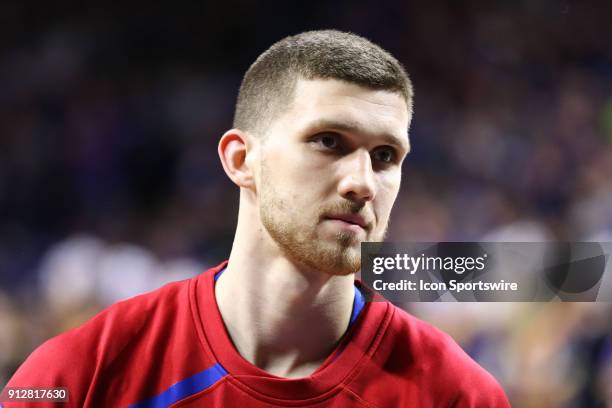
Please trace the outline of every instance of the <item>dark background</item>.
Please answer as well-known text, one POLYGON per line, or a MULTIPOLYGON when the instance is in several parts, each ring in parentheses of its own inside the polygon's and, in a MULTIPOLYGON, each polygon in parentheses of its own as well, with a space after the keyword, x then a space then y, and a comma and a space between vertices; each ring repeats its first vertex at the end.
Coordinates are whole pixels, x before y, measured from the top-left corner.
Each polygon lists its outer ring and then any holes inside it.
MULTIPOLYGON (((32 349, 53 334, 79 324, 108 303, 191 275, 228 257, 235 227, 238 191, 225 176, 216 156, 216 140, 232 124, 233 106, 242 75, 259 54, 282 37, 310 29, 333 28, 362 34, 390 51, 405 65, 415 85, 415 116, 410 132, 413 151, 405 162, 402 188, 391 222, 390 240, 424 241, 500 240, 513 241, 580 240, 612 241, 612 15, 607 1, 440 1, 245 2, 231 1, 163 5, 128 3, 83 5, 70 2, 0 2, 0 333, 0 386, 32 349)), ((467 351, 498 378, 516 406, 569 407, 612 403, 612 309, 606 304, 428 304, 406 307, 451 333, 467 351)))

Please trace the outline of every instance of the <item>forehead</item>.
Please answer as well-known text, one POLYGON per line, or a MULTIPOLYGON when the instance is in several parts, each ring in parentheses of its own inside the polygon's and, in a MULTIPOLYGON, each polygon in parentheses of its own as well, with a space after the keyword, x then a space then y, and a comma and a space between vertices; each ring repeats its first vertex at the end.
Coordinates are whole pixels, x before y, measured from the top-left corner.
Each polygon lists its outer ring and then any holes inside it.
POLYGON ((282 126, 286 130, 288 126, 295 129, 305 129, 318 125, 333 124, 337 127, 355 130, 368 135, 384 135, 398 139, 403 144, 408 144, 407 132, 410 120, 410 116, 406 102, 401 94, 385 90, 375 90, 358 85, 334 79, 316 79, 312 80, 298 79, 296 85, 292 102, 288 108, 279 118, 278 122, 282 122, 282 126))

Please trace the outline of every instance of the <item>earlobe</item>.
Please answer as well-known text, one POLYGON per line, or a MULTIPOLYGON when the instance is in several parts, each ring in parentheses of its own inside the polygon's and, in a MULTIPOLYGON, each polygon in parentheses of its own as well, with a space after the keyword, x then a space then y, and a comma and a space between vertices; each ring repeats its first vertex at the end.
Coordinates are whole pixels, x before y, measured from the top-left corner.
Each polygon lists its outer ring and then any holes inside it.
POLYGON ((231 129, 224 134, 221 138, 218 145, 218 153, 224 170, 230 179, 239 187, 250 188, 254 187, 253 177, 253 173, 247 161, 247 156, 250 152, 250 144, 246 133, 237 129, 231 129))

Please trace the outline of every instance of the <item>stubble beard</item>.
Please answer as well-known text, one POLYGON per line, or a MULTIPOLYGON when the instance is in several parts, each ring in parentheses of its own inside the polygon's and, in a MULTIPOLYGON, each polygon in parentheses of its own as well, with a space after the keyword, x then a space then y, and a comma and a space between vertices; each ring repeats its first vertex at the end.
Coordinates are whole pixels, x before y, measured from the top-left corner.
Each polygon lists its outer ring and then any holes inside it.
MULTIPOLYGON (((346 275, 358 272, 361 266, 360 245, 356 245, 354 233, 338 231, 332 239, 323 239, 318 236, 317 228, 322 219, 319 215, 308 219, 305 214, 296 211, 292 204, 299 201, 298 197, 284 197, 269 183, 262 183, 260 190, 260 217, 263 225, 270 236, 277 244, 286 257, 300 266, 332 275, 346 275)), ((335 210, 354 211, 356 204, 347 200, 327 209, 322 209, 320 215, 335 210)), ((265 179, 265 164, 262 168, 262 179, 265 179)), ((381 240, 385 237, 383 232, 380 237, 375 237, 381 240)))

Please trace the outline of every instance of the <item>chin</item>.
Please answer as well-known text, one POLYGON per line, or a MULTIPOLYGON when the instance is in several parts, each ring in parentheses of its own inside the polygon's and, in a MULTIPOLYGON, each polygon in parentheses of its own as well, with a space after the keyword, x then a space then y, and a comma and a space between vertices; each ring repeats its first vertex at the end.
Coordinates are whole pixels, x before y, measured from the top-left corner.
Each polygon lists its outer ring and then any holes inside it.
POLYGON ((335 245, 335 248, 330 251, 326 251, 314 260, 317 265, 317 269, 331 275, 341 276, 353 274, 359 271, 361 265, 360 242, 359 242, 350 246, 335 245))

